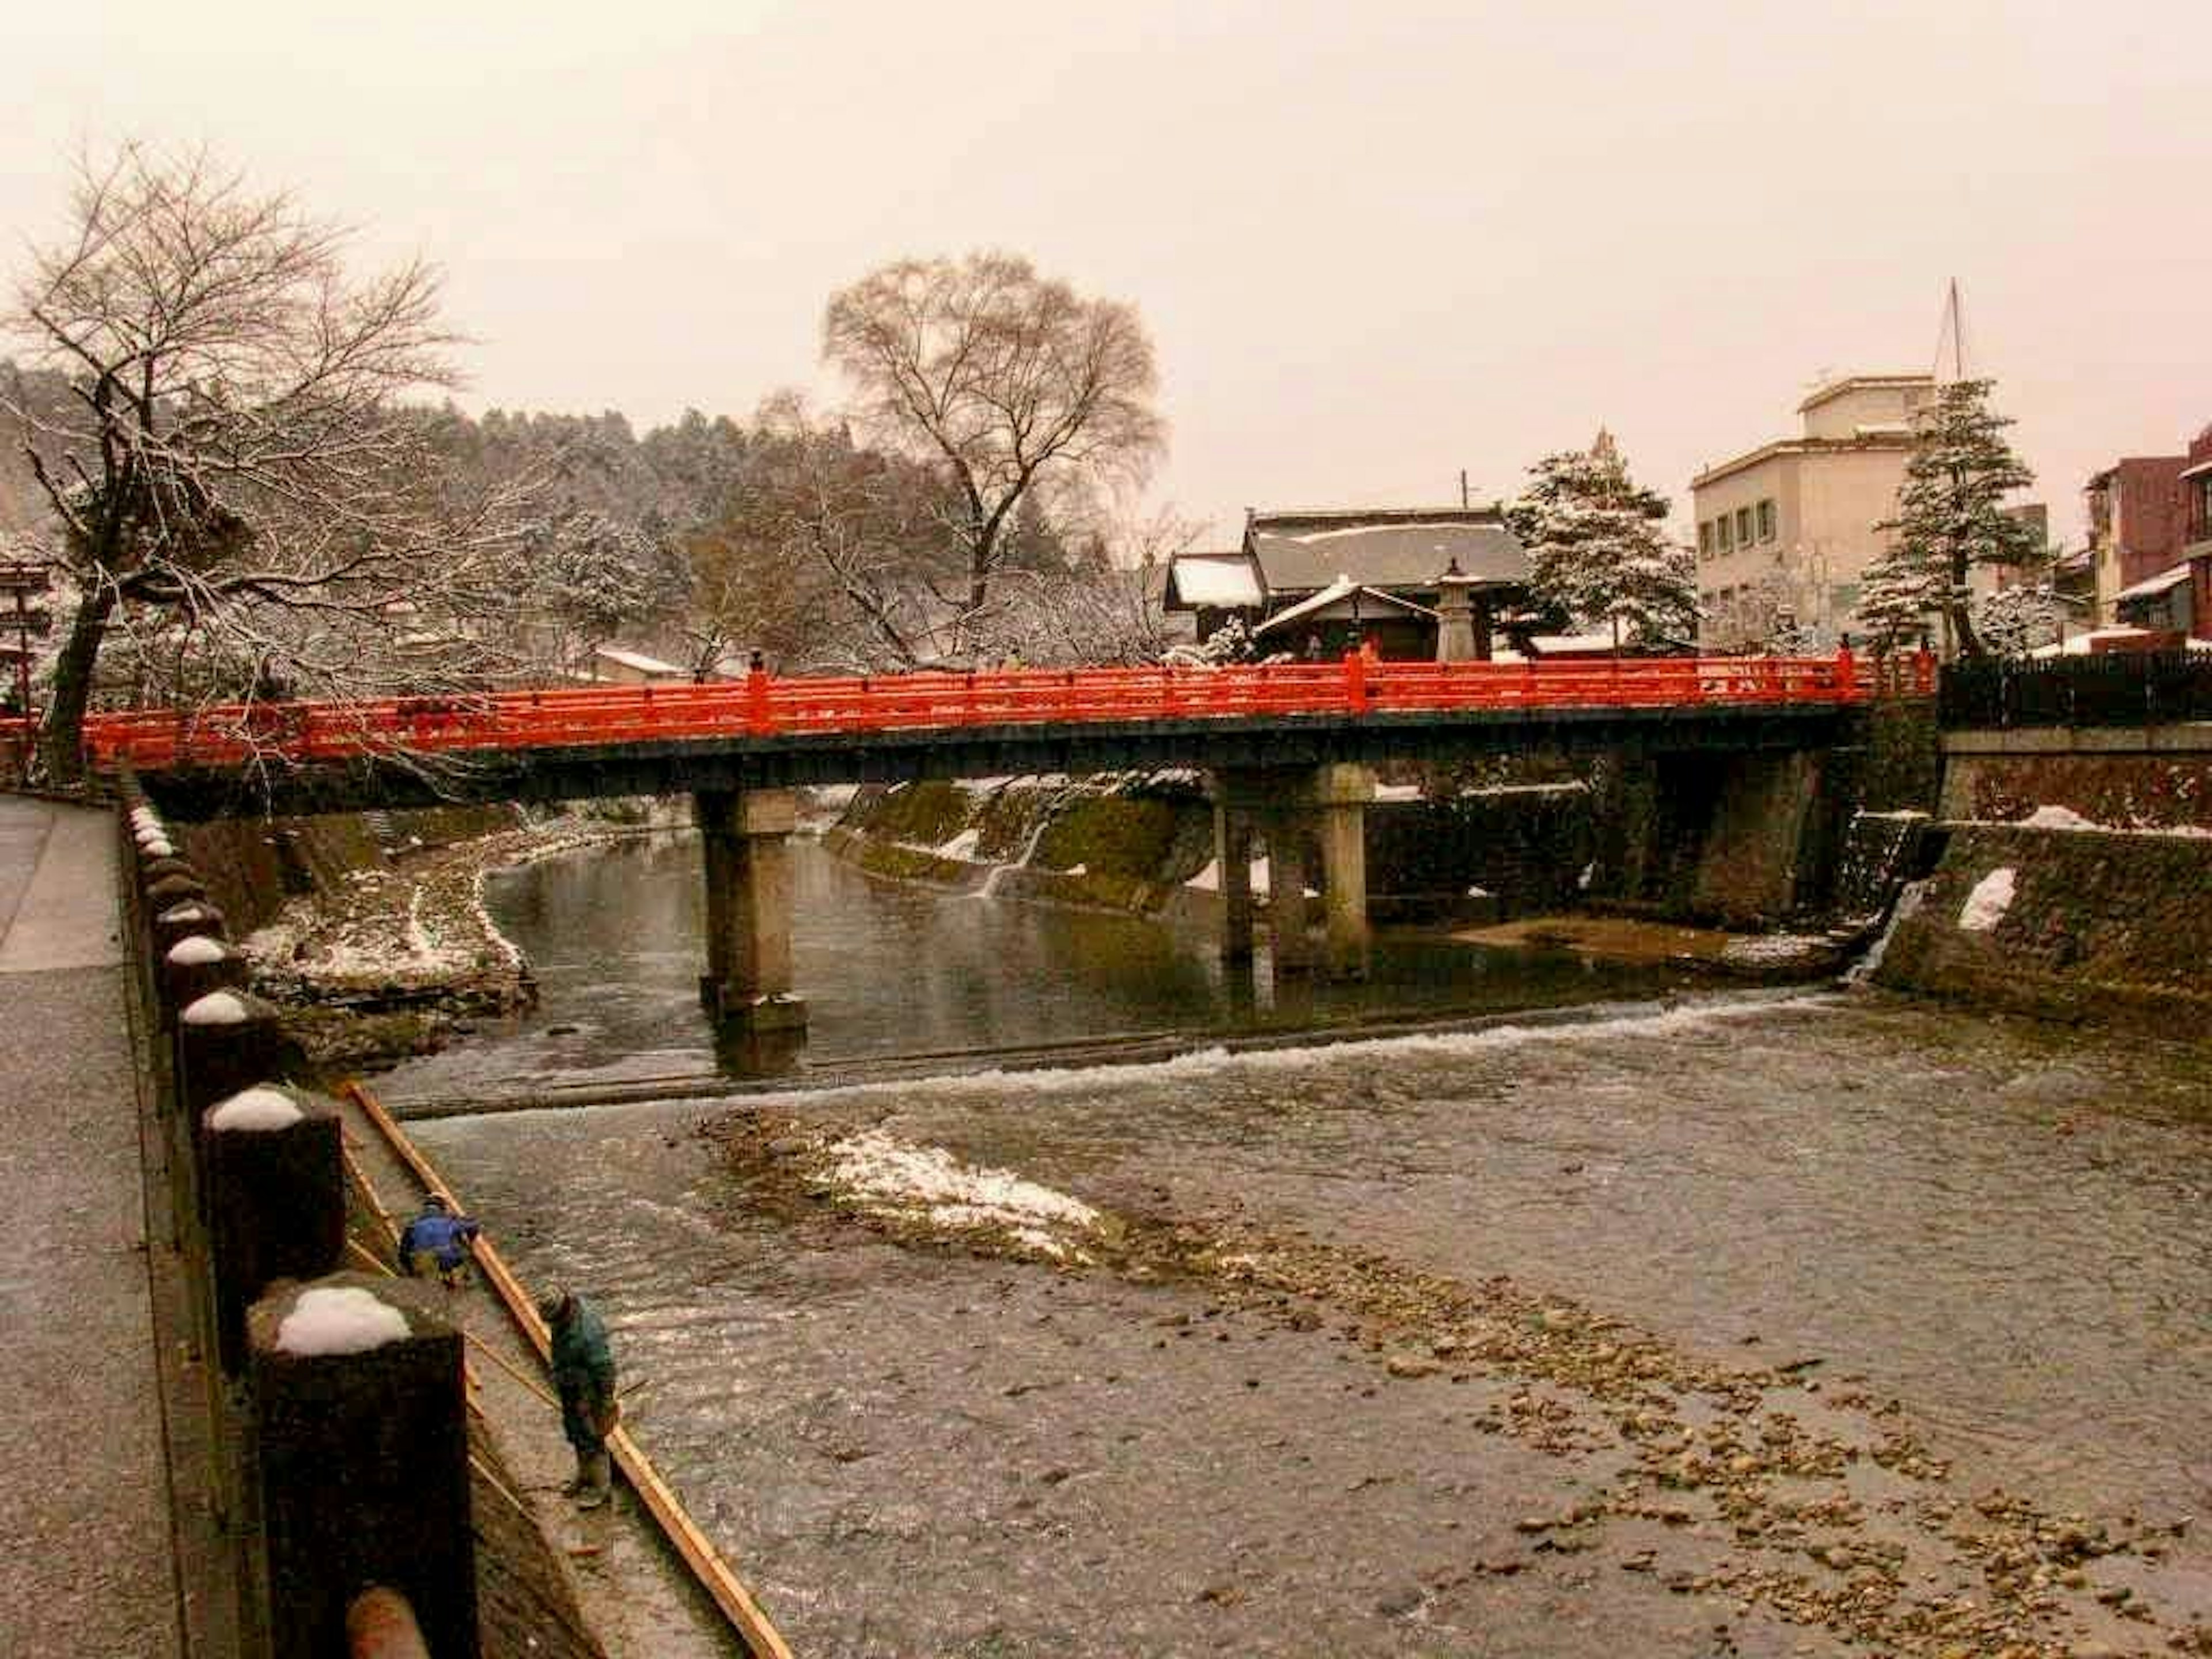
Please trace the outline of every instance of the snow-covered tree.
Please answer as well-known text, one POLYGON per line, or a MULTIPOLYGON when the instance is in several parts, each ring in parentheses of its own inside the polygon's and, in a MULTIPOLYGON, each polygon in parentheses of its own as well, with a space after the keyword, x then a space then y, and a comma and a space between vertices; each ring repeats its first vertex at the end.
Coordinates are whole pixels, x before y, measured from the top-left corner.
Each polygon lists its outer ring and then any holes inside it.
POLYGON ((2041 550, 2036 529, 2003 509, 2004 496, 2033 483, 2034 477, 2002 434, 2013 422, 1990 409, 1990 380, 1963 380, 1948 383, 1916 415, 1914 447, 1898 497, 1897 516, 1874 527, 1896 532, 1895 542, 1869 566, 1863 582, 1859 611, 1884 647, 1924 632, 1927 616, 1942 617, 1960 655, 1979 655, 1983 649, 1972 619, 1971 569, 1977 564, 2024 564, 2041 550))
POLYGON ((1617 642, 1648 648, 1693 636, 1698 613, 1694 555, 1663 531, 1669 508, 1664 496, 1635 484, 1610 434, 1601 431, 1590 450, 1548 455, 1531 468, 1530 487, 1506 511, 1507 522, 1526 550, 1536 599, 1565 612, 1577 626, 1611 629, 1617 642))
POLYGON ((78 776, 82 730, 103 646, 117 633, 133 636, 149 665, 203 653, 211 661, 252 665, 252 681, 331 697, 389 692, 416 670, 390 648, 392 635, 434 617, 443 629, 508 602, 500 581, 517 526, 506 495, 458 492, 434 442, 434 413, 402 400, 455 382, 434 272, 417 263, 360 282, 345 271, 346 234, 304 215, 284 194, 258 194, 204 155, 173 157, 128 144, 106 166, 85 166, 64 234, 33 251, 1 328, 23 342, 29 368, 64 378, 70 396, 61 408, 0 386, 0 410, 13 416, 47 513, 41 544, 70 612, 59 644, 40 747, 48 776, 78 776))
POLYGON ((2063 606, 2048 580, 2021 582, 1977 598, 1971 611, 1973 629, 1983 648, 1991 655, 2017 657, 2058 640, 2062 633, 2063 606))

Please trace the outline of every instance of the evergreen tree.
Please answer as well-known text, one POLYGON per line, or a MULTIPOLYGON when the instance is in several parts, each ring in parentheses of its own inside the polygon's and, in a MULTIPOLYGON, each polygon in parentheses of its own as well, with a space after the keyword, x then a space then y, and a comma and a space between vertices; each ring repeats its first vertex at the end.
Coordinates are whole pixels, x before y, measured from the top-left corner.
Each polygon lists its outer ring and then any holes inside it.
POLYGON ((1528 557, 1531 585, 1539 601, 1563 611, 1581 627, 1611 628, 1617 641, 1647 648, 1692 637, 1698 616, 1694 557, 1687 547, 1670 541, 1662 526, 1670 509, 1663 495, 1634 484, 1610 434, 1601 430, 1590 450, 1547 456, 1531 469, 1532 484, 1506 511, 1507 522, 1522 542, 1528 557))
POLYGON ((1945 618, 1959 653, 1973 657, 1984 652, 1972 618, 1971 572, 1975 564, 2026 564, 2039 552, 2039 537, 2029 525, 2003 511, 2003 496, 2033 482, 2033 476, 2002 434, 2014 422, 1989 409, 1990 380, 1966 380, 1948 383, 1915 418, 1915 447, 1899 493, 1897 516, 1875 527, 1896 532, 1896 542, 1869 567, 1863 583, 1860 613, 1885 648, 1920 629, 1931 611, 1945 618))

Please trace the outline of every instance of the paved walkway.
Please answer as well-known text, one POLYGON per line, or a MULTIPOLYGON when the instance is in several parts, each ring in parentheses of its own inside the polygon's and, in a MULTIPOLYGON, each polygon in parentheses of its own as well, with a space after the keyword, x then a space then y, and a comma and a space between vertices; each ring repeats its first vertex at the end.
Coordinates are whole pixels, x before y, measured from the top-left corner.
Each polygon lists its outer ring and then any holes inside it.
POLYGON ((115 828, 108 814, 0 795, 0 1212, 7 1222, 7 1248, 0 1264, 0 1396, 7 1413, 0 1442, 0 1652, 16 1659, 81 1659, 90 1654, 172 1659, 179 1653, 178 1592, 150 1308, 137 1105, 119 931, 115 828))

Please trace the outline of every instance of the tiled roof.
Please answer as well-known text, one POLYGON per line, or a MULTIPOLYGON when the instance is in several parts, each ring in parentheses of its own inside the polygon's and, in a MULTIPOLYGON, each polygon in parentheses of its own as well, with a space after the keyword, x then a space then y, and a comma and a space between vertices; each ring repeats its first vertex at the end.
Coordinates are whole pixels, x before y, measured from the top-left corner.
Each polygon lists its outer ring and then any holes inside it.
POLYGON ((1523 584, 1528 577, 1527 560, 1519 543, 1493 509, 1442 508, 1281 512, 1255 514, 1248 526, 1245 545, 1255 560, 1272 595, 1319 591, 1342 576, 1356 583, 1389 588, 1431 588, 1449 564, 1455 562, 1461 573, 1480 585, 1523 584))

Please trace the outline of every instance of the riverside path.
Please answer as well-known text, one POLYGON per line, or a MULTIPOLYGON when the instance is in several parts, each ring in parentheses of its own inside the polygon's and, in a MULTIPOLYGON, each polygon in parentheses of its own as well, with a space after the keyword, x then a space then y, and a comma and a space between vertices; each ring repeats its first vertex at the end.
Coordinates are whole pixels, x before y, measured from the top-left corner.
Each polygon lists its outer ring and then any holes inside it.
POLYGON ((0 1551, 0 1651, 15 1659, 79 1659, 88 1654, 170 1659, 179 1653, 179 1613, 165 1445, 155 1364, 137 1095, 118 910, 115 836, 110 814, 0 795, 0 1194, 8 1223, 8 1258, 0 1267, 0 1396, 9 1402, 8 1433, 0 1436, 0 1481, 8 1494, 0 1551))

